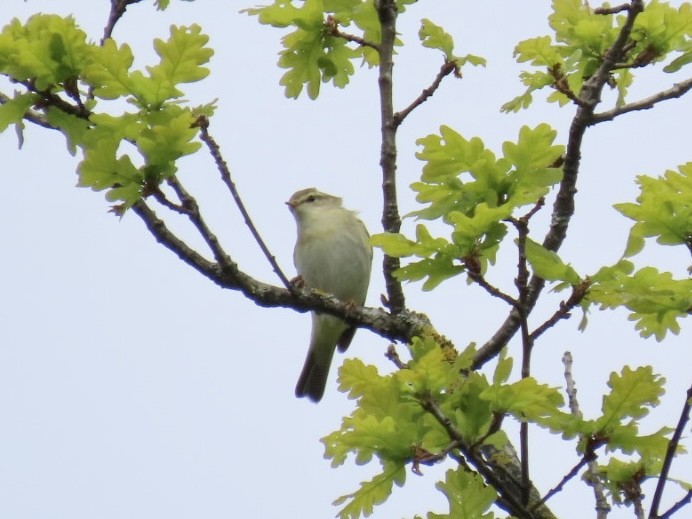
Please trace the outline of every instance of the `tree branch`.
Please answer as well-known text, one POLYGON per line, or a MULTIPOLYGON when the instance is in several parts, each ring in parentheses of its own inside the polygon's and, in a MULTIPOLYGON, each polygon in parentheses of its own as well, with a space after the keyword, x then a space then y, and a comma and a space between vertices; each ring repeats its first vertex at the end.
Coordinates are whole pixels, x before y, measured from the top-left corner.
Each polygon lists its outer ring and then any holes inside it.
POLYGON ((480 272, 476 272, 475 270, 467 269, 467 274, 470 279, 484 289, 487 293, 504 301, 509 305, 513 307, 518 307, 519 303, 515 298, 503 292, 498 288, 488 282, 480 272))
POLYGON ((295 286, 291 283, 278 264, 275 257, 269 250, 253 222, 244 204, 232 179, 228 166, 221 153, 220 148, 208 131, 209 121, 205 116, 200 116, 197 121, 196 125, 200 128, 200 138, 206 145, 215 161, 222 180, 229 190, 247 226, 258 245, 284 286, 291 292, 295 291, 295 286))
MULTIPOLYGON (((601 64, 594 74, 585 81, 579 93, 580 103, 577 104, 576 113, 571 123, 563 168, 563 175, 553 207, 550 227, 544 238, 542 245, 550 251, 557 251, 565 239, 568 227, 575 209, 574 199, 579 172, 583 137, 587 128, 593 124, 593 116, 595 108, 600 101, 602 91, 608 80, 610 72, 623 54, 623 50, 628 41, 636 18, 644 8, 642 0, 632 0, 627 12, 627 18, 620 31, 616 40, 606 53, 601 64)), ((521 312, 513 308, 503 323, 493 336, 477 351, 472 367, 476 370, 499 353, 519 329, 521 322, 521 312)), ((533 309, 545 285, 545 281, 534 275, 529 283, 529 290, 525 309, 529 312, 533 309)))
MULTIPOLYGON (((382 224, 385 232, 399 233, 401 225, 401 219, 399 214, 397 198, 396 169, 397 152, 396 145, 396 132, 397 128, 394 120, 393 99, 393 50, 396 37, 396 27, 397 9, 395 0, 376 0, 375 4, 381 26, 381 41, 379 45, 379 87, 381 118, 381 154, 380 163, 382 172, 383 209, 382 224)), ((405 310, 405 299, 401 283, 395 278, 394 273, 400 266, 399 258, 384 255, 383 271, 387 293, 387 299, 386 303, 391 312, 395 314, 405 310)))
POLYGON ((685 496, 677 502, 668 510, 664 513, 657 518, 659 519, 668 519, 672 517, 675 513, 685 506, 692 502, 692 489, 687 491, 685 496))
POLYGON ((692 89, 692 77, 679 83, 675 83, 671 88, 641 100, 604 112, 593 114, 590 124, 594 125, 603 122, 610 121, 621 115, 634 111, 645 110, 651 109, 659 102, 671 99, 678 98, 682 96, 692 89))
POLYGON ((586 279, 581 283, 572 287, 572 293, 569 298, 565 301, 560 302, 558 310, 555 311, 553 315, 531 333, 531 338, 533 342, 541 335, 561 320, 570 318, 572 309, 579 305, 585 296, 590 286, 590 280, 586 279))
POLYGON ((257 280, 241 271, 236 264, 229 258, 221 264, 208 260, 177 237, 143 200, 139 200, 132 207, 133 212, 141 218, 148 229, 158 242, 176 254, 181 260, 218 285, 223 288, 239 291, 246 297, 262 307, 279 307, 290 308, 299 312, 318 311, 334 315, 355 326, 368 329, 381 336, 394 341, 410 342, 412 337, 423 334, 430 324, 423 315, 406 311, 393 315, 379 308, 356 307, 351 303, 342 301, 334 296, 317 291, 305 289, 295 289, 293 293, 287 289, 270 285, 257 280))
MULTIPOLYGON (((673 436, 668 443, 666 454, 658 480, 650 510, 649 518, 652 519, 658 518, 658 511, 665 486, 668 480, 668 475, 681 438, 686 425, 690 417, 690 412, 692 405, 692 386, 687 390, 685 401, 675 430, 673 436)), ((688 494, 688 502, 689 500, 689 492, 688 494)))
MULTIPOLYGON (((539 503, 537 509, 531 510, 522 504, 520 497, 523 492, 521 485, 505 467, 509 464, 520 464, 513 449, 509 449, 515 454, 512 455, 504 449, 498 459, 502 460, 496 463, 493 459, 486 460, 480 456, 464 442, 463 435, 443 412, 433 398, 429 396, 417 399, 425 411, 429 412, 446 431, 451 441, 457 446, 464 456, 464 465, 466 460, 482 475, 499 494, 498 505, 516 517, 529 519, 536 518, 550 518, 554 517, 548 508, 539 503)), ((532 487, 531 496, 537 496, 537 490, 532 487)))
POLYGON ((435 78, 430 86, 424 89, 421 93, 411 104, 401 111, 394 114, 393 121, 396 127, 400 126, 404 119, 415 109, 422 104, 435 93, 444 78, 452 72, 459 76, 459 66, 453 61, 446 61, 441 67, 435 78))

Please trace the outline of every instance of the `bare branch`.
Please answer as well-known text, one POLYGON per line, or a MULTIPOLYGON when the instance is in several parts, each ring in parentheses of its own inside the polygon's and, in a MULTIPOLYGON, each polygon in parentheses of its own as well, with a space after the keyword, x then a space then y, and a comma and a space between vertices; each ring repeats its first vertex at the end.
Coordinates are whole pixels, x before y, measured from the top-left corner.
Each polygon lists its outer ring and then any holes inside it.
MULTIPOLYGON (((397 128, 394 121, 393 100, 393 50, 396 37, 396 28, 397 8, 395 0, 376 0, 375 4, 381 26, 381 41, 379 45, 379 87, 381 118, 381 155, 380 162, 382 173, 383 206, 382 223, 384 230, 391 233, 399 233, 401 225, 401 218, 399 213, 397 197, 396 170, 397 151, 396 144, 396 132, 397 128)), ((405 309, 405 298, 401 283, 395 278, 394 273, 400 266, 399 258, 385 255, 383 262, 383 271, 387 293, 387 307, 395 314, 405 309)))
POLYGON ((221 153, 220 148, 208 131, 209 121, 205 116, 200 116, 196 124, 200 129, 200 138, 206 145, 215 161, 222 180, 229 190, 236 204, 242 215, 244 220, 252 235, 275 272, 283 284, 289 291, 293 292, 295 287, 284 274, 275 258, 269 250, 253 222, 245 206, 231 177, 229 168, 221 153))
MULTIPOLYGON (((601 446, 601 441, 590 438, 586 441, 585 454, 576 467, 577 470, 587 463, 587 473, 586 480, 593 489, 596 502, 597 519, 605 519, 610 512, 611 508, 607 500, 601 479, 598 472, 598 466, 596 462, 596 449, 601 446)), ((572 415, 578 418, 582 418, 577 397, 577 390, 572 371, 573 361, 571 353, 568 350, 563 356, 564 374, 569 405, 572 415)), ((567 476, 573 477, 577 473, 573 470, 567 476)), ((550 491, 543 500, 548 500, 550 491)), ((564 482, 557 486, 561 488, 564 482)), ((567 481, 567 477, 562 480, 567 481)))
POLYGON ((563 355, 564 375, 566 383, 566 390, 568 397, 569 408, 573 416, 582 419, 583 415, 580 410, 577 395, 577 390, 572 371, 573 359, 570 351, 566 351, 563 355))
POLYGON ((674 84, 671 88, 641 100, 621 106, 605 112, 597 113, 593 114, 590 125, 613 120, 618 116, 634 111, 647 110, 652 108, 659 102, 671 99, 678 98, 682 96, 692 89, 692 77, 679 83, 674 84))
MULTIPOLYGON (((658 518, 658 511, 665 486, 668 480, 668 475, 681 438, 686 425, 690 417, 690 412, 692 405, 692 385, 687 391, 685 401, 683 405, 680 417, 674 433, 668 444, 666 454, 658 480, 651 506, 649 517, 650 519, 658 518)), ((687 501, 689 502, 690 496, 688 491, 687 501)))
POLYGON ((101 46, 109 38, 111 37, 115 26, 120 19, 124 14, 129 5, 140 2, 142 0, 111 0, 111 7, 108 20, 104 29, 104 33, 101 42, 101 46))
POLYGON ((435 78, 430 86, 424 89, 421 93, 411 104, 401 111, 394 114, 394 124, 398 127, 409 114, 434 94, 439 87, 444 77, 454 72, 455 76, 460 77, 458 65, 453 61, 446 61, 441 67, 435 78))
POLYGON ((467 268, 467 274, 469 278, 481 287, 492 296, 501 299, 511 306, 518 307, 520 303, 515 298, 503 292, 498 288, 488 282, 481 273, 475 271, 467 268))
POLYGON ((541 335, 560 321, 561 320, 571 318, 571 310, 580 304, 587 292, 590 285, 590 281, 588 278, 580 284, 572 287, 572 293, 569 298, 565 301, 560 302, 558 310, 556 310, 552 316, 532 332, 531 335, 532 340, 534 341, 541 335))
POLYGON ((351 303, 341 301, 334 296, 317 291, 304 289, 297 289, 293 291, 261 282, 242 272, 235 263, 230 259, 222 265, 208 260, 177 237, 143 200, 139 200, 132 207, 133 212, 141 218, 148 229, 158 242, 173 252, 184 262, 221 287, 239 291, 246 297, 262 307, 279 307, 290 308, 300 312, 318 311, 339 317, 349 324, 370 330, 385 338, 395 341, 409 342, 413 336, 421 335, 431 325, 423 315, 405 311, 394 316, 382 309, 356 307, 351 303))
POLYGON ((551 498, 558 493, 562 491, 567 482, 574 478, 579 472, 588 462, 586 458, 582 457, 579 461, 561 480, 554 488, 550 489, 542 499, 537 505, 544 504, 551 498))
POLYGON ((692 489, 687 491, 686 495, 672 506, 671 508, 661 515, 656 517, 659 519, 668 519, 672 517, 675 513, 685 506, 692 502, 692 489))

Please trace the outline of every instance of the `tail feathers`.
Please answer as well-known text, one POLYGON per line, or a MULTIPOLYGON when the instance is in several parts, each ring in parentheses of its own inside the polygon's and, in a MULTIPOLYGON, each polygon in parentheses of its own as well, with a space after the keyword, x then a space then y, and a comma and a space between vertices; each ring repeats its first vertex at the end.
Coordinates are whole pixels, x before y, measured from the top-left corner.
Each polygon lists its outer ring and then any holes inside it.
POLYGON ((307 357, 302 371, 296 386, 295 393, 297 397, 302 397, 306 396, 312 401, 316 403, 322 399, 325 389, 330 369, 331 359, 334 351, 332 348, 332 354, 327 358, 319 358, 314 351, 310 350, 307 357))
POLYGON ((310 400, 316 403, 320 401, 323 396, 325 389, 329 370, 329 366, 320 366, 310 360, 312 356, 310 354, 304 366, 295 389, 295 393, 297 397, 303 397, 307 396, 310 400))

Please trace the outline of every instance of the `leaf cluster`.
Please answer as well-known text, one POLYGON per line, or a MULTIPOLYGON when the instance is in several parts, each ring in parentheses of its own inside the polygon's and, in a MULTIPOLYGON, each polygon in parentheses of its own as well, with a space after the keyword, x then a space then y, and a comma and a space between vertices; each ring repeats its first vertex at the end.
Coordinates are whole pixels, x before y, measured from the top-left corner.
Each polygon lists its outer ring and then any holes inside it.
MULTIPOLYGON (((503 105, 502 110, 506 112, 516 112, 531 105, 534 91, 549 87, 554 90, 546 99, 562 106, 578 98, 583 84, 601 65, 608 50, 616 39, 625 21, 625 15, 607 12, 600 12, 579 0, 552 0, 553 13, 548 18, 555 35, 536 37, 522 41, 515 47, 515 55, 519 63, 528 63, 539 70, 521 72, 520 79, 526 87, 525 92, 503 105)), ((675 72, 692 62, 692 8, 688 2, 676 8, 667 3, 655 0, 647 3, 646 8, 636 19, 631 35, 619 60, 609 78, 609 84, 618 91, 617 105, 621 107, 625 103, 628 90, 632 83, 634 69, 663 62, 669 60, 663 70, 669 73, 675 72)))
MULTIPOLYGON (((247 14, 256 16, 261 24, 292 30, 282 38, 283 49, 279 53, 278 66, 286 70, 279 83, 285 87, 285 95, 290 98, 298 98, 305 87, 311 100, 319 96, 321 84, 331 82, 334 86, 342 88, 346 86, 355 72, 354 62, 360 61, 370 67, 378 65, 380 60, 378 49, 381 38, 381 29, 375 2, 358 0, 305 0, 297 7, 292 0, 275 0, 273 4, 242 10, 247 14), (342 32, 341 28, 346 28, 354 33, 342 32)), ((454 44, 451 36, 429 20, 423 19, 419 35, 423 46, 442 51, 446 61, 454 63, 457 70, 465 64, 480 65, 485 63, 482 58, 472 55, 454 56, 454 44)), ((399 14, 405 12, 406 6, 417 0, 396 0, 395 4, 399 14)), ((396 39, 396 45, 402 45, 401 39, 396 39)))
POLYGON ((205 66, 213 52, 207 45, 208 37, 202 34, 199 26, 171 27, 168 40, 156 39, 153 45, 160 61, 144 71, 132 70, 134 57, 128 44, 118 46, 111 38, 99 45, 88 42, 86 35, 71 18, 52 15, 34 15, 23 24, 16 18, 0 31, 0 73, 26 88, 25 93, 18 93, 0 106, 0 130, 11 124, 21 125, 24 116, 31 107, 43 110, 47 122, 65 133, 72 152, 78 146, 85 156, 79 167, 79 184, 97 190, 108 189, 108 200, 122 202, 125 209, 176 171, 175 160, 199 149, 199 143, 193 141, 198 131, 192 126, 200 114, 210 114, 213 108, 212 104, 194 109, 182 106, 180 84, 200 81, 210 72, 205 66), (98 111, 103 101, 124 100, 135 108, 114 116, 113 104, 109 103, 107 111, 98 111), (139 155, 135 160, 128 146, 139 155))
POLYGON ((410 215, 427 220, 441 220, 451 228, 450 238, 433 238, 423 223, 417 226, 415 241, 398 234, 380 234, 372 238, 373 243, 392 256, 422 258, 401 268, 396 275, 400 280, 418 280, 427 278, 423 286, 424 290, 431 290, 443 281, 470 269, 482 273, 495 261, 497 253, 507 234, 508 220, 516 216, 517 210, 528 205, 536 205, 563 176, 557 164, 564 150, 563 146, 553 143, 557 133, 544 123, 534 128, 523 127, 516 142, 505 142, 502 148, 503 156, 498 158, 476 137, 468 140, 449 127, 441 126, 439 135, 435 134, 419 139, 418 143, 422 148, 417 155, 424 163, 420 182, 412 183, 412 189, 417 192, 417 200, 426 206, 410 215))
MULTIPOLYGON (((442 338, 432 335, 415 338, 409 346, 410 361, 392 374, 383 375, 374 367, 355 359, 346 360, 340 370, 340 389, 359 402, 352 414, 343 420, 341 428, 324 438, 325 453, 335 467, 345 462, 349 454, 354 454, 357 465, 368 463, 376 456, 382 467, 381 472, 352 493, 338 499, 335 504, 344 505, 338 517, 353 519, 371 514, 374 507, 388 498, 395 485, 404 486, 406 478, 406 466, 410 464, 415 473, 420 471, 420 466, 444 461, 449 452, 456 452, 477 464, 484 446, 492 445, 499 449, 506 443, 506 436, 496 428, 499 416, 510 415, 520 420, 544 424, 558 422, 564 402, 557 389, 540 384, 534 378, 525 378, 513 383, 508 382, 512 367, 512 359, 502 358, 491 381, 478 372, 468 371, 476 349, 471 346, 460 353, 442 338)), ((461 466, 447 473, 446 481, 437 486, 448 498, 452 517, 456 509, 465 509, 469 515, 459 517, 493 517, 486 514, 497 497, 497 493, 466 467, 461 466), (468 482, 473 491, 460 489, 460 482, 468 482)), ((446 517, 432 514, 428 517, 446 517)))

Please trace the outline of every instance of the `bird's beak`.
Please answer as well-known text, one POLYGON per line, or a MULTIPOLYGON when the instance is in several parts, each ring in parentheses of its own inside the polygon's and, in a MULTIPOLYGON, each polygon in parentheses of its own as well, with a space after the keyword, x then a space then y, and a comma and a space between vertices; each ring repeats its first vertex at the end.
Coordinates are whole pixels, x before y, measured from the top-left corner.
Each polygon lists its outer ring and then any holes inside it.
POLYGON ((289 207, 289 209, 292 211, 296 206, 296 204, 290 201, 284 203, 289 207))

